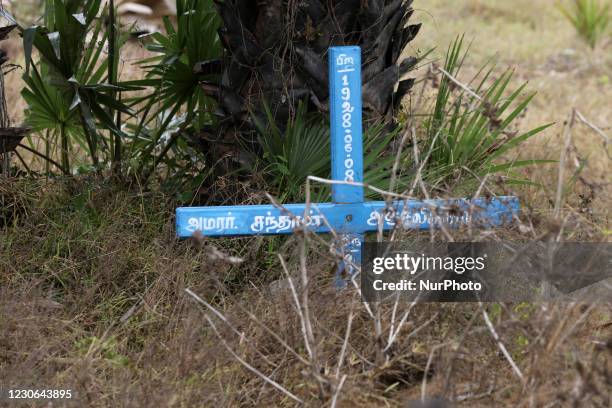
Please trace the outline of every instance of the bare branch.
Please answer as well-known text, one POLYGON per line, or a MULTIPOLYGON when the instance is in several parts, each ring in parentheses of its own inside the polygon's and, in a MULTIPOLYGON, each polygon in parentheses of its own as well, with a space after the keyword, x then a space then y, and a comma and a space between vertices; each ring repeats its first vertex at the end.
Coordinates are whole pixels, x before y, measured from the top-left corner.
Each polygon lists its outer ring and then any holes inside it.
MULTIPOLYGON (((303 404, 303 401, 280 384, 267 376, 256 368, 251 365, 239 356, 229 345, 219 332, 214 322, 207 313, 204 313, 204 318, 208 321, 216 336, 227 351, 241 364, 246 368, 281 392, 297 402, 303 404)), ((188 289, 184 290, 197 301, 200 302, 199 297, 188 289)))
POLYGON ((488 315, 481 302, 479 302, 480 304, 485 322, 491 334, 496 342, 502 353, 511 366, 516 375, 524 382, 524 375, 516 364, 507 350, 505 346, 502 342, 491 321, 488 315))
POLYGON ((590 122, 577 110, 574 109, 574 112, 578 119, 584 124, 600 136, 603 140, 606 146, 610 143, 610 139, 609 138, 601 129, 590 122))
POLYGON ((304 339, 306 349, 310 358, 312 358, 312 354, 313 355, 306 327, 305 320, 303 313, 296 290, 284 259, 279 253, 278 257, 281 263, 283 269, 287 277, 288 281, 292 294, 293 298, 300 321, 302 332, 304 339))
POLYGON ((475 92, 455 78, 449 73, 442 68, 438 66, 438 70, 442 73, 450 80, 455 84, 461 88, 471 96, 478 100, 484 103, 484 99, 475 92))
POLYGON ((558 175, 557 188, 554 211, 555 217, 557 220, 560 216, 562 203, 564 182, 565 165, 569 151, 571 142, 572 134, 572 129, 574 125, 575 121, 575 111, 572 111, 571 115, 567 122, 564 132, 565 137, 565 141, 563 149, 560 156, 559 165, 558 175))
MULTIPOLYGON (((186 288, 185 291, 187 293, 196 300, 196 301, 204 306, 216 316, 224 323, 241 339, 245 338, 244 334, 237 329, 231 323, 223 314, 195 293, 188 288, 186 288)), ((247 344, 268 364, 274 367, 278 365, 270 360, 261 352, 255 347, 250 340, 246 339, 247 344)))
POLYGON ((331 402, 331 408, 335 408, 336 406, 338 397, 342 388, 347 377, 346 373, 341 379, 337 387, 331 402))
POLYGON ((343 364, 344 358, 349 342, 353 318, 354 318, 353 307, 354 303, 351 301, 351 307, 347 321, 347 326, 343 343, 338 361, 336 372, 336 378, 338 378, 340 373, 341 368, 343 364))

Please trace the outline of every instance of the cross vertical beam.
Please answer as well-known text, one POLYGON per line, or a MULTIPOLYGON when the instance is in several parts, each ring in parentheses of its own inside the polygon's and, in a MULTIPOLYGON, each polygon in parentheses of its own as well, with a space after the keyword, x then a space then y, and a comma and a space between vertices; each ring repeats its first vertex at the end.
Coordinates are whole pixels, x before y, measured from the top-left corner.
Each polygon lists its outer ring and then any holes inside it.
MULTIPOLYGON (((349 47, 331 47, 329 53, 331 146, 332 180, 361 183, 363 182, 363 148, 362 125, 361 78, 361 53, 359 47, 353 46, 349 47)), ((332 188, 332 200, 337 203, 359 203, 364 202, 364 190, 362 186, 354 186, 335 184, 332 188)))
MULTIPOLYGON (((345 46, 341 47, 331 47, 329 51, 329 64, 331 147, 332 179, 341 181, 363 183, 363 155, 361 79, 361 51, 359 46, 345 46)), ((341 275, 344 271, 350 276, 355 273, 353 265, 361 265, 361 245, 364 240, 364 233, 341 234, 339 245, 343 247, 344 260, 339 266, 337 280, 337 284, 342 285, 341 275)), ((364 203, 364 188, 360 186, 354 186, 343 184, 333 184, 332 189, 332 201, 339 204, 364 203)), ((346 222, 351 223, 355 214, 346 213, 346 222)))

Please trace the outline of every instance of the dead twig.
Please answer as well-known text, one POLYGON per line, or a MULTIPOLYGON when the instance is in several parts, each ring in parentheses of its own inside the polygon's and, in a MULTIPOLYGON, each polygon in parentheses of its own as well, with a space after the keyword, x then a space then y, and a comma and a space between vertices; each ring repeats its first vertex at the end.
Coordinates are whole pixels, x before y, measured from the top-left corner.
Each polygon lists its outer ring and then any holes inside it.
POLYGON ((282 255, 278 254, 278 257, 281 263, 281 265, 286 276, 291 290, 297 313, 300 320, 302 334, 304 338, 305 347, 310 358, 312 358, 312 351, 310 343, 310 340, 308 335, 302 308, 300 305, 299 299, 292 279, 289 272, 285 261, 282 255))
POLYGON ((241 339, 245 339, 248 345, 269 365, 273 367, 277 367, 277 365, 266 357, 262 352, 260 352, 250 340, 245 338, 244 333, 240 331, 219 311, 203 299, 188 288, 184 290, 187 293, 196 300, 196 301, 204 306, 211 312, 220 320, 224 323, 241 339))
MULTIPOLYGON (((280 384, 269 377, 251 365, 239 356, 225 340, 218 330, 214 322, 207 313, 203 313, 205 318, 211 327, 216 336, 227 351, 241 364, 250 371, 272 386, 298 403, 303 404, 303 401, 280 384)), ((201 298, 188 289, 184 290, 197 301, 200 303, 201 298)))
POLYGON ((478 100, 482 102, 486 102, 485 101, 482 97, 472 90, 467 86, 455 78, 449 73, 442 68, 438 66, 438 70, 443 74, 456 85, 458 86, 471 96, 478 100))
POLYGON ((346 373, 341 379, 339 383, 333 396, 331 404, 331 408, 335 408, 337 403, 337 400, 343 385, 347 377, 346 373))
POLYGON ((610 139, 609 138, 600 128, 596 126, 586 119, 582 113, 575 109, 573 111, 577 118, 584 124, 596 133, 603 139, 604 143, 606 146, 610 143, 610 139))
POLYGON ((565 166, 570 147, 572 135, 572 131, 575 121, 575 111, 572 112, 566 124, 564 132, 564 146, 560 157, 558 174, 557 189, 554 210, 555 218, 559 219, 561 212, 561 210, 564 186, 564 178, 565 166))
POLYGON ((304 339, 305 347, 309 355, 309 364, 313 377, 317 382, 319 390, 319 395, 320 399, 324 399, 324 386, 327 382, 320 374, 320 366, 314 346, 315 341, 310 318, 308 303, 308 280, 305 262, 305 236, 302 238, 303 242, 303 246, 300 251, 300 267, 302 278, 301 286, 302 296, 300 301, 285 261, 282 256, 278 254, 283 270, 287 277, 300 321, 302 332, 304 339))
POLYGON ((512 358, 495 329, 486 311, 483 306, 482 302, 479 302, 480 307, 482 310, 483 317, 487 327, 502 353, 511 366, 516 375, 524 382, 524 376, 519 368, 512 358))
POLYGON ((340 374, 340 370, 341 370, 348 345, 354 316, 354 309, 353 311, 354 302, 351 302, 351 306, 349 314, 347 321, 347 326, 344 339, 339 358, 335 376, 338 378, 340 374))
POLYGON ((448 342, 442 343, 437 345, 433 347, 429 355, 423 375, 423 381, 421 385, 421 402, 425 403, 427 394, 427 376, 430 368, 433 361, 433 357, 438 350, 450 344, 448 342))
POLYGON ((304 326, 306 330, 306 336, 310 344, 311 354, 311 366, 313 377, 317 380, 317 384, 319 388, 319 397, 322 401, 324 397, 324 382, 320 374, 321 370, 320 369, 321 365, 318 359, 318 355, 315 346, 315 339, 310 316, 309 303, 309 282, 307 264, 307 259, 306 236, 302 235, 300 242, 300 262, 301 288, 301 300, 300 305, 304 319, 304 326))

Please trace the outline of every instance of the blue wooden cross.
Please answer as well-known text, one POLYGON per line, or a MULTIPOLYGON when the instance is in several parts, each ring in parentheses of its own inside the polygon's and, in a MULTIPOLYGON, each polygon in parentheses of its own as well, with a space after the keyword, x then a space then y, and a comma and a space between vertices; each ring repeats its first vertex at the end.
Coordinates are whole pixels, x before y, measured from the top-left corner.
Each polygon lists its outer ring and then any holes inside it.
POLYGON ((183 238, 192 236, 197 232, 205 236, 230 236, 290 234, 300 228, 306 228, 315 233, 329 233, 331 227, 341 238, 343 260, 338 272, 346 271, 349 276, 355 272, 354 266, 361 264, 361 246, 364 241, 364 234, 382 229, 389 230, 398 227, 413 229, 428 229, 442 224, 452 228, 471 223, 484 227, 495 227, 512 221, 513 216, 519 211, 519 200, 515 197, 504 197, 471 200, 463 199, 415 201, 396 201, 389 204, 383 201, 364 201, 361 84, 361 52, 359 46, 333 47, 329 49, 329 64, 332 178, 346 183, 332 185, 332 203, 306 204, 291 204, 280 207, 274 205, 222 206, 178 208, 176 214, 177 235, 183 238))

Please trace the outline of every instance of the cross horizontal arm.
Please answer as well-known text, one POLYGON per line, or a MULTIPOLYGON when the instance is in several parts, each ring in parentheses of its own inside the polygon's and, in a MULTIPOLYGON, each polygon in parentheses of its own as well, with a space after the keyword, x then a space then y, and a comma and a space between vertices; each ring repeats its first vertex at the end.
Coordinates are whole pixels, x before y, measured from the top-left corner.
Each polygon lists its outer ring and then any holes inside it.
POLYGON ((197 231, 206 236, 276 235, 293 233, 297 229, 305 227, 316 233, 330 233, 330 225, 337 233, 360 233, 377 230, 381 224, 384 230, 392 229, 397 226, 407 229, 427 229, 440 224, 457 227, 471 223, 483 227, 495 227, 511 221, 513 216, 519 212, 519 200, 515 197, 497 197, 499 198, 468 200, 463 199, 414 201, 395 201, 388 207, 385 201, 343 204, 329 203, 310 204, 310 215, 305 216, 306 204, 289 204, 280 209, 272 205, 203 207, 192 207, 178 208, 176 221, 178 236, 183 238, 190 237, 197 231))

